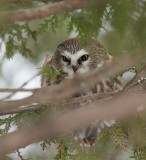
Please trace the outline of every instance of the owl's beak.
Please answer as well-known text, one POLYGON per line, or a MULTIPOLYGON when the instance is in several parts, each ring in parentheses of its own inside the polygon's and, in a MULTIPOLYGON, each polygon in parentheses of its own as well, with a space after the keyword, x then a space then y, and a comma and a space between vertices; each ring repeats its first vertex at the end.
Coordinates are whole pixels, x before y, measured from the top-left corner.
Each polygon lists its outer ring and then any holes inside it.
POLYGON ((77 65, 72 65, 72 68, 75 74, 76 70, 77 72, 78 66, 77 65))

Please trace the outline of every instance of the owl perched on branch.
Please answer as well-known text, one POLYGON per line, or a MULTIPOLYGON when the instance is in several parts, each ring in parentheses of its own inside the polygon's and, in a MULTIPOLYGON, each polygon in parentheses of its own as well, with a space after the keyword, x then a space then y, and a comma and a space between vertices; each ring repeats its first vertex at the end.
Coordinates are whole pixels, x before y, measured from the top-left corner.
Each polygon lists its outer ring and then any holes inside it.
MULTIPOLYGON (((48 60, 45 64, 45 68, 48 69, 47 66, 52 68, 51 69, 51 73, 53 77, 55 74, 55 78, 50 76, 42 76, 42 87, 43 87, 54 84, 61 83, 63 80, 68 79, 72 79, 74 76, 79 75, 83 75, 90 72, 94 70, 97 70, 106 63, 112 63, 112 57, 106 50, 101 43, 100 43, 93 39, 89 39, 81 40, 75 38, 71 38, 60 44, 58 46, 54 54, 51 59, 48 60)), ((91 123, 90 125, 85 128, 82 128, 78 130, 74 131, 74 135, 75 139, 85 146, 91 146, 95 143, 96 135, 99 130, 99 128, 101 128, 105 126, 109 126, 115 122, 111 121, 103 121, 101 122, 97 120, 96 121, 91 123)), ((113 84, 110 83, 108 79, 102 81, 95 86, 97 87, 91 89, 90 94, 92 93, 102 92, 113 91, 119 89, 121 89, 123 85, 122 81, 119 78, 115 79, 115 80, 113 84)), ((85 95, 89 94, 89 92, 82 94, 78 94, 78 96, 85 95)))

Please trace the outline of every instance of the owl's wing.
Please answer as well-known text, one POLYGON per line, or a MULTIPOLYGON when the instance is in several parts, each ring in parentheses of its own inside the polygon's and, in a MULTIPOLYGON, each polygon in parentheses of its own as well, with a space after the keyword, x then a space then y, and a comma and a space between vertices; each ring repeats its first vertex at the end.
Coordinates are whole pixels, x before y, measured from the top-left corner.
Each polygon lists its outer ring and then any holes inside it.
MULTIPOLYGON (((100 131, 105 127, 110 127, 116 123, 118 122, 115 120, 105 120, 99 121, 101 120, 97 119, 96 120, 90 123, 87 127, 81 128, 77 130, 74 132, 74 136, 75 140, 79 142, 81 146, 85 149, 85 147, 90 147, 94 145, 95 145, 96 139, 97 136, 100 131)), ((129 70, 130 71, 125 71, 122 75, 117 77, 113 79, 112 85, 109 84, 109 80, 103 80, 96 86, 98 86, 98 90, 95 91, 102 92, 110 92, 119 90, 123 88, 127 83, 133 79, 136 74, 134 70, 133 71, 129 70)))

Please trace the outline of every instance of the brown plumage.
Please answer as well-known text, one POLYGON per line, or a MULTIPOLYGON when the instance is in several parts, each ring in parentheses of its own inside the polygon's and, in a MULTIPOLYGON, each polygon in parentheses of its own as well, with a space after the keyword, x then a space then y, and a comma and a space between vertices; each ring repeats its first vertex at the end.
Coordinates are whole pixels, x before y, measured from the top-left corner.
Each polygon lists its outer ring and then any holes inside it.
MULTIPOLYGON (((86 39, 81 41, 81 40, 74 38, 70 39, 69 39, 62 43, 58 45, 56 50, 53 56, 46 61, 44 67, 48 65, 48 67, 50 67, 52 71, 56 72, 57 71, 56 79, 55 80, 51 78, 51 75, 46 76, 42 75, 42 85, 43 87, 54 84, 59 83, 60 83, 66 79, 70 79, 74 77, 76 75, 82 75, 90 72, 91 71, 96 70, 100 67, 106 63, 112 62, 112 57, 106 50, 101 43, 93 39, 86 39)), ((83 145, 87 146, 91 146, 94 144, 96 137, 97 132, 98 132, 100 127, 104 125, 110 125, 110 122, 103 121, 101 122, 97 120, 96 121, 90 124, 87 128, 83 128, 78 130, 74 132, 75 139, 81 143, 83 145)), ((110 83, 109 79, 103 80, 99 83, 98 83, 96 87, 92 88, 90 92, 94 93, 111 91, 121 89, 122 85, 123 85, 120 79, 119 78, 115 80, 113 84, 110 83)), ((111 124, 113 124, 113 121, 111 121, 111 124)), ((85 93, 83 94, 89 94, 87 93, 89 92, 85 93)))

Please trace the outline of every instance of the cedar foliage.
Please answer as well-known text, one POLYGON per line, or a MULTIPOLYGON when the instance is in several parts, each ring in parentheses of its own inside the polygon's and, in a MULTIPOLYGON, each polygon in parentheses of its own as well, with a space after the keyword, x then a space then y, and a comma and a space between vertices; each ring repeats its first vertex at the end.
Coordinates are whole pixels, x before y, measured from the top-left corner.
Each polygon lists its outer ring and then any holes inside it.
MULTIPOLYGON (((38 60, 44 50, 43 46, 39 48, 39 53, 36 54, 34 48, 39 44, 38 37, 43 37, 47 33, 53 34, 54 38, 53 39, 54 43, 58 44, 57 37, 58 31, 63 30, 66 35, 65 36, 69 35, 73 32, 75 32, 77 37, 84 38, 93 37, 102 41, 110 53, 116 56, 127 53, 143 55, 146 48, 146 16, 145 12, 146 8, 146 0, 120 0, 116 1, 112 0, 101 0, 100 5, 91 8, 78 10, 71 13, 63 13, 59 15, 53 15, 41 20, 20 23, 10 24, 2 22, 0 26, 1 47, 3 42, 5 45, 5 56, 8 58, 13 58, 14 54, 18 53, 27 58, 33 60, 38 60)), ((76 144, 71 136, 61 137, 52 143, 58 143, 58 153, 55 158, 57 160, 67 160, 65 159, 74 160, 97 159, 101 160, 105 158, 105 152, 108 156, 108 151, 111 151, 115 152, 121 150, 131 150, 130 156, 135 160, 146 160, 146 129, 146 119, 144 114, 139 114, 132 118, 124 120, 110 127, 105 127, 97 136, 97 149, 96 154, 86 155, 77 144, 76 144)), ((0 131, 1 135, 7 134, 12 124, 15 125, 19 128, 29 124, 33 121, 37 121, 44 110, 38 111, 28 111, 21 113, 13 114, 6 117, 0 117, 0 126, 5 126, 0 131)), ((12 5, 9 0, 5 2, 1 1, 2 5, 0 5, 1 11, 5 11, 34 7, 41 4, 37 1, 33 1, 21 3, 17 1, 12 5)), ((40 143, 43 150, 51 143, 50 139, 40 143)), ((43 72, 45 72, 54 78, 56 75, 48 69, 43 72)), ((49 43, 51 40, 47 34, 47 39, 49 43)), ((53 50, 50 46, 46 49, 53 51, 53 50)))

